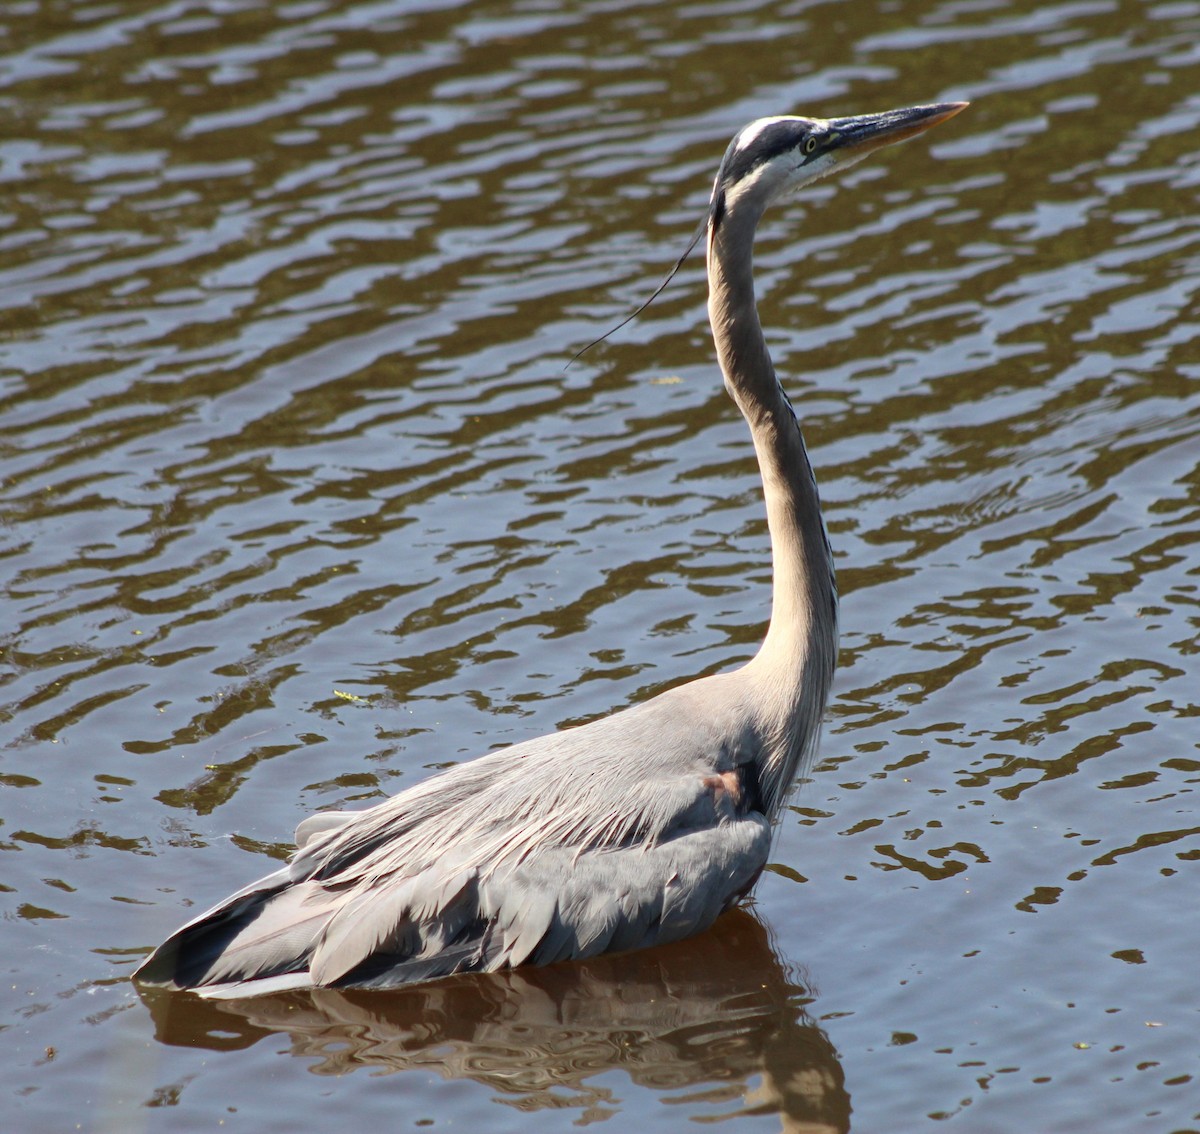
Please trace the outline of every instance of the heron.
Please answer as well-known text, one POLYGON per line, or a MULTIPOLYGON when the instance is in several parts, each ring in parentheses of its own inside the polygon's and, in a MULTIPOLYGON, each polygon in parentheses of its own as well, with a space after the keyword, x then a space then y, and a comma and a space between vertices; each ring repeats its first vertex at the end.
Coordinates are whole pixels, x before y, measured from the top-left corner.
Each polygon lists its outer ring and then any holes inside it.
POLYGON ((521 742, 450 768, 365 810, 320 812, 300 822, 289 862, 184 925, 147 957, 134 974, 139 981, 227 999, 309 987, 389 988, 466 972, 545 964, 667 943, 700 932, 751 892, 768 861, 774 828, 795 780, 811 765, 836 663, 839 594, 815 478, 797 416, 775 372, 757 312, 752 255, 756 229, 767 205, 886 146, 915 136, 959 113, 967 103, 949 102, 846 117, 781 116, 758 119, 736 133, 719 164, 703 229, 707 239, 708 314, 724 385, 749 426, 762 482, 772 557, 771 613, 765 635, 754 657, 738 669, 696 679, 592 722, 521 742))

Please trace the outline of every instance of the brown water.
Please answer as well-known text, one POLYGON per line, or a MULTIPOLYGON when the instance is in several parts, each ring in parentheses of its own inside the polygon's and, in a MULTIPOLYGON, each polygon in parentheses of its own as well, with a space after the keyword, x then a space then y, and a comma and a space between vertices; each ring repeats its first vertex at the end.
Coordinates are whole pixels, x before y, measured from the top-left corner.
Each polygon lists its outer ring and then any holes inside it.
POLYGON ((961 1130, 1200 1130, 1200 91, 1198 2, 517 3, 24 0, 0 13, 0 475, 3 485, 0 716, 6 1129, 128 1131, 356 1129, 677 1130, 720 1117, 729 1129, 917 1130, 940 1119, 961 1130), (477 752, 601 714, 751 655, 768 609, 768 548, 751 449, 711 361, 698 255, 647 315, 563 373, 565 358, 647 295, 690 236, 727 138, 751 117, 797 110, 834 114, 957 97, 974 101, 966 115, 775 212, 758 244, 763 319, 813 449, 844 589, 842 663, 814 778, 796 797, 754 907, 696 941, 629 959, 445 983, 395 996, 298 995, 218 1008, 136 995, 126 978, 139 956, 187 914, 272 867, 298 820, 318 807, 367 801, 477 752))

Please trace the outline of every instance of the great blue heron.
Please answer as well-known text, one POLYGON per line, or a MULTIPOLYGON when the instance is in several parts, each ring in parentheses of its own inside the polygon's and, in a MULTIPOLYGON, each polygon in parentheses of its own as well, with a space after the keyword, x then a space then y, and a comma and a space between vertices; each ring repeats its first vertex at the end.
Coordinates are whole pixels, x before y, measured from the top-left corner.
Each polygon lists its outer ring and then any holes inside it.
POLYGON ((736 671, 702 678, 589 724, 514 745, 450 769, 364 811, 319 813, 300 823, 290 864, 243 889, 177 931, 138 968, 138 979, 219 996, 241 996, 309 986, 390 987, 455 973, 548 963, 675 940, 704 929, 751 890, 767 862, 772 826, 798 773, 811 760, 835 665, 838 593, 816 485, 796 416, 775 374, 757 315, 752 274, 752 245, 757 223, 770 202, 890 143, 912 137, 960 112, 967 103, 945 103, 842 118, 774 117, 749 123, 730 143, 716 176, 707 218, 708 312, 726 388, 749 424, 762 478, 773 556, 773 605, 767 634, 754 659, 736 671))

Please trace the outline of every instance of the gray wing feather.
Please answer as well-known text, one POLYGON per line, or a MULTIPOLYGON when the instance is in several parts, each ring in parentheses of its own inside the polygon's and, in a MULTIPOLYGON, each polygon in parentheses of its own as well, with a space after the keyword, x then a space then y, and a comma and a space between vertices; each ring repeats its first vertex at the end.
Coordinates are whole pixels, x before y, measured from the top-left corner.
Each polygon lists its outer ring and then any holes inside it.
POLYGON ((407 961, 422 960, 440 954, 478 919, 474 908, 475 872, 460 871, 447 874, 429 872, 391 884, 381 890, 362 891, 339 907, 333 915, 313 953, 309 967, 314 985, 329 985, 341 980, 370 958, 381 955, 407 961))
POLYGON ((562 848, 536 853, 511 870, 498 872, 483 887, 484 909, 493 904, 503 943, 490 968, 509 967, 530 961, 541 964, 676 940, 701 930, 751 888, 766 862, 770 844, 770 826, 762 816, 750 817, 680 834, 651 847, 623 848, 573 855, 562 848), (506 924, 518 930, 514 936, 503 935, 506 924))
POLYGON ((753 886, 770 852, 770 824, 736 777, 756 741, 726 712, 724 726, 678 727, 732 688, 718 679, 707 679, 588 726, 525 743, 448 771, 364 812, 321 813, 297 828, 297 851, 287 867, 246 888, 178 931, 138 969, 140 979, 228 995, 243 981, 247 990, 318 985, 385 987, 452 973, 547 963, 675 940, 704 928, 753 886))
POLYGON ((515 967, 529 961, 538 947, 553 927, 557 910, 556 893, 542 885, 543 880, 531 871, 521 870, 508 879, 508 884, 494 880, 486 884, 481 895, 481 911, 492 924, 498 948, 490 968, 515 967))
POLYGON ((706 829, 685 832, 650 848, 621 848, 577 854, 563 847, 540 851, 484 877, 477 871, 459 871, 449 877, 424 875, 362 894, 344 904, 333 917, 311 960, 310 973, 314 985, 357 984, 355 969, 367 965, 362 982, 385 986, 390 957, 396 983, 466 967, 492 970, 532 963, 541 965, 680 939, 707 927, 753 885, 767 859, 771 829, 764 817, 754 816, 706 829))
POLYGON ((185 988, 217 978, 215 972, 229 972, 229 979, 249 979, 253 972, 280 963, 278 958, 293 948, 291 938, 296 922, 294 904, 299 894, 289 889, 292 879, 286 867, 248 885, 180 927, 144 961, 135 974, 143 981, 151 983, 174 983, 185 988), (263 912, 278 901, 280 911, 268 922, 259 922, 263 912), (231 948, 242 950, 237 960, 225 956, 231 948))
POLYGON ((301 821, 295 832, 295 844, 298 850, 303 848, 318 836, 328 832, 341 830, 345 825, 353 821, 358 813, 352 812, 325 811, 315 814, 301 821))

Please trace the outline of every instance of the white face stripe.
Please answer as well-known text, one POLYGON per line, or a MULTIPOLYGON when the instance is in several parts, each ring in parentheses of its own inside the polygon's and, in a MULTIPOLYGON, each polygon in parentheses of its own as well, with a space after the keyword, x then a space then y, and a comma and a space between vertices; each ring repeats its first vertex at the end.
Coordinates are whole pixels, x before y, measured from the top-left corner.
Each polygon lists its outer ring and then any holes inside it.
POLYGON ((761 165, 748 176, 741 179, 725 192, 725 210, 736 208, 738 200, 759 181, 766 173, 767 165, 761 165))
POLYGON ((739 134, 735 146, 735 152, 739 152, 749 145, 766 129, 772 125, 780 122, 797 121, 796 116, 777 116, 758 119, 746 126, 739 134))
POLYGON ((790 115, 763 118, 750 123, 737 135, 720 168, 713 192, 714 230, 719 227, 725 214, 738 210, 745 200, 757 201, 760 210, 770 202, 830 173, 836 166, 853 163, 854 158, 844 161, 835 149, 806 153, 805 140, 816 135, 818 140, 833 128, 829 120, 790 115))
POLYGON ((760 165, 749 174, 727 189, 725 195, 725 210, 735 211, 742 196, 757 191, 760 180, 768 176, 778 179, 772 197, 792 192, 826 176, 836 169, 845 169, 861 160, 861 154, 845 158, 833 153, 825 153, 803 164, 786 165, 783 159, 778 158, 760 165))

